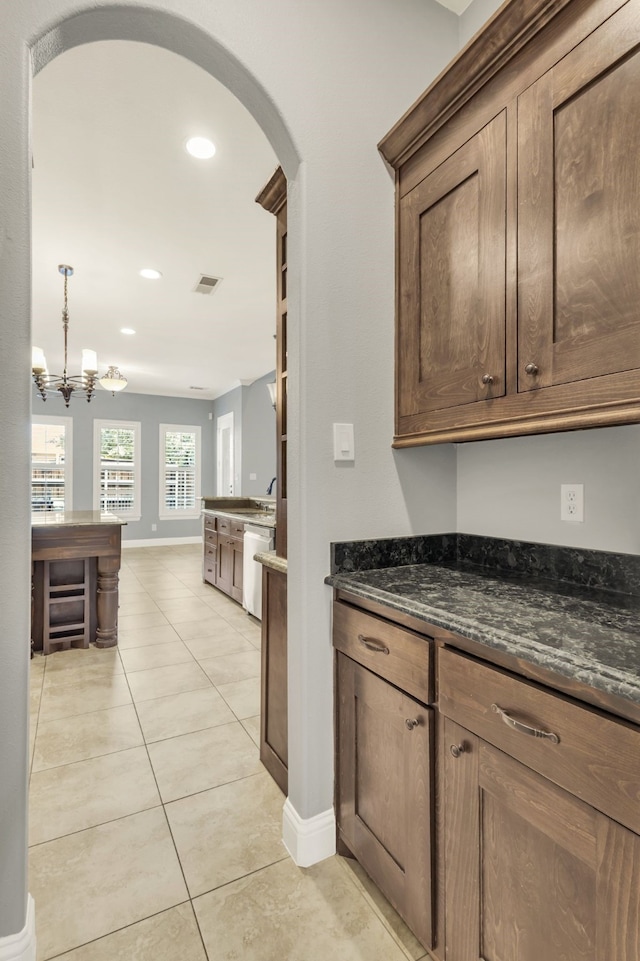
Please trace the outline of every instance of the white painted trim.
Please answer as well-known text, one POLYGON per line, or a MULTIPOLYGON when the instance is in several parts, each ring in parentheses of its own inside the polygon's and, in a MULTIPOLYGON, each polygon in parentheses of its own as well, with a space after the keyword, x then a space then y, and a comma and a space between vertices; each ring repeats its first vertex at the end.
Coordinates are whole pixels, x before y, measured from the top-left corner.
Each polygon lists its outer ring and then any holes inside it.
POLYGON ((27 914, 24 928, 19 933, 0 938, 0 961, 36 961, 36 944, 34 900, 29 893, 27 903, 27 914))
POLYGON ((194 536, 156 538, 121 540, 121 546, 123 550, 127 548, 154 547, 174 546, 190 544, 202 544, 202 539, 201 535, 194 536))
POLYGON ((302 819, 288 797, 283 807, 283 843, 295 863, 301 867, 308 867, 333 855, 336 851, 336 826, 334 809, 331 808, 309 819, 302 819))
POLYGON ((236 464, 234 412, 230 410, 228 413, 218 416, 216 423, 216 496, 232 496, 239 487, 236 477, 236 464), (223 451, 222 434, 225 429, 230 429, 229 462, 229 472, 231 480, 230 490, 224 491, 222 487, 223 473, 223 451))
POLYGON ((130 522, 141 521, 141 461, 142 457, 141 436, 141 422, 134 421, 94 419, 93 423, 94 427, 93 496, 94 510, 100 510, 101 482, 100 478, 101 468, 101 432, 103 428, 128 429, 132 430, 134 434, 134 491, 133 506, 131 510, 119 510, 115 512, 124 520, 130 522))
MULTIPOLYGON (((39 424, 49 426, 62 425, 65 429, 65 451, 64 480, 65 502, 64 507, 65 511, 69 511, 73 510, 73 417, 69 416, 59 416, 61 417, 32 414, 32 426, 39 424)), ((33 451, 31 461, 33 469, 33 451)))
POLYGON ((201 498, 201 427, 196 425, 177 425, 164 423, 159 425, 159 512, 158 516, 160 520, 176 520, 195 519, 200 517, 201 508, 200 504, 201 498), (193 470, 194 476, 194 506, 190 509, 183 509, 167 510, 166 505, 165 493, 166 473, 166 436, 167 432, 193 433, 195 437, 195 462, 193 470))

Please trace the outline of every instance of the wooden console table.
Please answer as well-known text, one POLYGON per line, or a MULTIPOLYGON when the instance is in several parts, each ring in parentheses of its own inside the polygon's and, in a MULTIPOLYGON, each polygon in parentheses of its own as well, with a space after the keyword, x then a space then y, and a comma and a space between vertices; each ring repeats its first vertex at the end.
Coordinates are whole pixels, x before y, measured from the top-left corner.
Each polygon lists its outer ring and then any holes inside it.
POLYGON ((97 511, 43 512, 32 516, 32 560, 33 594, 32 638, 34 648, 48 653, 53 649, 67 649, 72 646, 86 646, 92 640, 99 649, 117 645, 118 577, 121 561, 121 528, 125 522, 114 515, 97 511))

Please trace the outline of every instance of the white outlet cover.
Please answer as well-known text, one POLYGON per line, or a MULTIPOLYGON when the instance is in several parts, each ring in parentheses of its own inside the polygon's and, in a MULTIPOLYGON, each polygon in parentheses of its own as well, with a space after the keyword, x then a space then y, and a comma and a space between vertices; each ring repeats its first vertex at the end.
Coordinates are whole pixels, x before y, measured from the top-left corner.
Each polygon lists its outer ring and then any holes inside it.
POLYGON ((561 484, 561 498, 560 517, 561 521, 577 523, 584 522, 584 484, 561 484))

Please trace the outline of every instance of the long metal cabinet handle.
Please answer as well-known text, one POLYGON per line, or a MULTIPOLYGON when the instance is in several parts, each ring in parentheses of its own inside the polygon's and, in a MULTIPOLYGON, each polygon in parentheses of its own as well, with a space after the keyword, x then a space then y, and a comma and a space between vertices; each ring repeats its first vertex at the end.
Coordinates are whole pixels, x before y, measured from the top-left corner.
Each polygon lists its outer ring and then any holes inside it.
POLYGON ((556 733, 548 732, 527 725, 513 718, 495 703, 491 705, 492 711, 500 715, 504 723, 513 729, 527 735, 548 740, 555 744, 559 743, 560 739, 556 733))
POLYGON ((381 642, 375 639, 359 634, 358 639, 368 650, 375 653, 379 653, 387 655, 389 654, 389 648, 381 642))

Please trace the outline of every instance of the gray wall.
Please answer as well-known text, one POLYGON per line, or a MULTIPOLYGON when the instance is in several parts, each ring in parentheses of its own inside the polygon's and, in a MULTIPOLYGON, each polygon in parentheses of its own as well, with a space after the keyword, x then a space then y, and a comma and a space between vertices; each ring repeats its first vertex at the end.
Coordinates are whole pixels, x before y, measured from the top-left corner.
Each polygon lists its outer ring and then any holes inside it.
POLYGON ((259 496, 266 495, 267 488, 276 473, 276 423, 275 412, 270 400, 267 384, 275 380, 274 370, 243 389, 242 434, 242 470, 241 491, 242 495, 259 496), (251 473, 256 475, 255 481, 250 479, 251 473))
POLYGON ((462 445, 458 449, 457 528, 464 532, 628 553, 640 553, 640 425, 526 437, 462 445), (584 484, 584 523, 560 521, 560 487, 562 483, 584 484))
POLYGON ((62 397, 50 396, 44 403, 34 387, 32 405, 33 415, 68 416, 73 417, 73 510, 93 510, 93 480, 94 420, 112 420, 139 421, 141 425, 141 521, 128 522, 122 533, 124 541, 198 536, 201 529, 201 520, 160 520, 158 516, 159 508, 159 427, 161 423, 201 427, 201 493, 207 492, 213 482, 215 457, 213 444, 212 421, 208 418, 213 408, 213 401, 138 394, 126 391, 114 397, 105 391, 97 391, 89 405, 81 398, 72 398, 69 408, 65 409, 62 397), (151 531, 152 524, 157 524, 157 532, 151 531))
MULTIPOLYGON (((264 496, 269 484, 276 473, 276 435, 275 412, 270 401, 267 384, 275 380, 275 370, 250 384, 237 387, 216 399, 213 406, 214 414, 214 449, 217 417, 233 410, 235 435, 235 469, 237 484, 236 494, 247 496, 264 496), (255 480, 250 479, 251 473, 256 475, 255 480)), ((215 482, 210 492, 215 493, 215 482)))
POLYGON ((460 47, 463 47, 471 38, 486 22, 501 4, 502 0, 474 0, 459 18, 459 31, 460 47))

